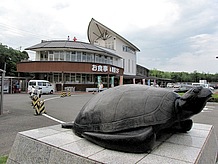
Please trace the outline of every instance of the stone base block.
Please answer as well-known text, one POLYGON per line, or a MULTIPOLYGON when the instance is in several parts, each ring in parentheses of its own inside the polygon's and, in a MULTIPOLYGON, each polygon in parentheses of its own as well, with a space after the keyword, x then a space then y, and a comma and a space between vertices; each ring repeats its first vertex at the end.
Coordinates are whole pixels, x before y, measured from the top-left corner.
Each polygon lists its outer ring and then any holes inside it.
POLYGON ((158 140, 153 151, 149 153, 136 154, 114 151, 103 148, 75 135, 70 129, 62 129, 60 125, 53 126, 21 132, 18 133, 15 140, 8 159, 7 164, 25 164, 23 163, 32 164, 61 164, 83 163, 83 164, 90 163, 120 163, 131 164, 135 163, 140 164, 150 163, 155 164, 167 164, 171 163, 184 164, 216 164, 218 148, 216 136, 212 125, 200 124, 195 123, 191 131, 172 135, 170 134, 165 134, 160 138, 158 140))

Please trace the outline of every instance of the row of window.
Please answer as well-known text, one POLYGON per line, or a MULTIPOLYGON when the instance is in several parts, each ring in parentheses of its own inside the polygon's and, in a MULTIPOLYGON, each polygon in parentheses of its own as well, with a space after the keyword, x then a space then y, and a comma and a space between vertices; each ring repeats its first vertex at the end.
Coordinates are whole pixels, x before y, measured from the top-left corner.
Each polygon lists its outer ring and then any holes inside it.
POLYGON ((71 51, 73 52, 67 51, 49 51, 49 53, 45 51, 41 51, 40 54, 40 60, 43 61, 65 61, 82 62, 92 62, 108 64, 114 65, 118 65, 118 59, 114 59, 116 60, 114 62, 112 57, 110 57, 102 55, 94 54, 83 52, 71 51))
MULTIPOLYGON (((63 78, 64 78, 62 81, 62 74, 60 73, 55 73, 53 74, 49 74, 47 78, 49 82, 55 83, 64 82, 66 84, 93 84, 95 83, 97 79, 95 78, 97 77, 92 74, 88 74, 72 73, 65 73, 63 78)), ((102 77, 102 79, 101 77, 102 82, 107 82, 107 78, 102 77)))

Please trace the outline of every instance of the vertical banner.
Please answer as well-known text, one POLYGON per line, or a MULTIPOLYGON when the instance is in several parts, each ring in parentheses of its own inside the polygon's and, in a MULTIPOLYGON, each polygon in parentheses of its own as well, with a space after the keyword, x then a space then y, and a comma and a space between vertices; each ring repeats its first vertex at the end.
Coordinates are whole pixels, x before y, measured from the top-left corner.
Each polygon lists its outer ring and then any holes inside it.
POLYGON ((148 79, 147 84, 149 87, 150 85, 150 79, 148 79))
POLYGON ((119 85, 123 85, 123 76, 120 76, 120 81, 119 85))
POLYGON ((113 89, 114 85, 114 76, 112 76, 111 79, 111 86, 113 89))
POLYGON ((133 78, 133 84, 135 84, 135 78, 133 78))
POLYGON ((142 79, 143 85, 145 85, 145 79, 142 79))
POLYGON ((98 86, 96 87, 99 87, 101 82, 101 76, 97 76, 97 82, 98 86))
POLYGON ((156 86, 156 79, 154 79, 153 86, 156 86))

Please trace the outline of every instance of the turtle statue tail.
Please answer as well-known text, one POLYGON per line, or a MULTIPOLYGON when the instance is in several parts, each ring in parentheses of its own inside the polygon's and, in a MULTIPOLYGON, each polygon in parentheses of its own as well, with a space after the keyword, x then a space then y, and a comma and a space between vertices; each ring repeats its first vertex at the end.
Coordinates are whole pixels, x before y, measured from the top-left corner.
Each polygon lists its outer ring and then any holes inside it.
POLYGON ((74 123, 72 122, 69 122, 61 124, 61 127, 67 129, 73 129, 74 125, 74 123))

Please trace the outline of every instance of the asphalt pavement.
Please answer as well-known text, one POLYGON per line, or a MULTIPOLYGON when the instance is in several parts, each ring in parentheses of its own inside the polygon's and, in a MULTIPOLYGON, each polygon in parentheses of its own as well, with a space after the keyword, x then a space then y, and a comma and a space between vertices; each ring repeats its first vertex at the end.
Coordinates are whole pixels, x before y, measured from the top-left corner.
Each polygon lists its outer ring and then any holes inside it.
MULTIPOLYGON (((31 104, 31 100, 28 94, 5 94, 4 96, 3 115, 0 115, 0 155, 8 155, 18 132, 39 128, 44 127, 55 125, 59 124, 61 126, 60 122, 70 122, 74 121, 74 120, 84 104, 92 98, 95 95, 91 93, 80 93, 80 92, 68 97, 61 98, 59 94, 47 95, 42 95, 41 99, 45 100, 45 107, 48 117, 44 116, 34 116, 34 110, 31 104)), ((217 122, 218 114, 218 103, 207 103, 207 104, 203 111, 193 117, 194 122, 214 125, 217 136, 218 136, 218 120, 217 122)))
MULTIPOLYGON (((31 104, 31 100, 28 94, 4 94, 3 105, 3 115, 0 115, 0 155, 8 155, 18 132, 39 128, 44 127, 60 124, 60 123, 44 116, 34 116, 34 110, 31 104)), ((56 94, 52 95, 42 95, 41 99, 46 100, 45 105, 46 111, 49 115, 61 120, 64 122, 72 122, 80 110, 83 105, 94 95, 90 93, 79 93, 70 97, 60 98, 60 96, 56 94)))

